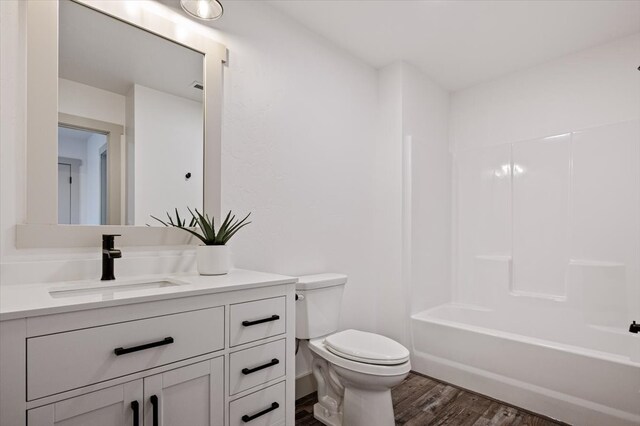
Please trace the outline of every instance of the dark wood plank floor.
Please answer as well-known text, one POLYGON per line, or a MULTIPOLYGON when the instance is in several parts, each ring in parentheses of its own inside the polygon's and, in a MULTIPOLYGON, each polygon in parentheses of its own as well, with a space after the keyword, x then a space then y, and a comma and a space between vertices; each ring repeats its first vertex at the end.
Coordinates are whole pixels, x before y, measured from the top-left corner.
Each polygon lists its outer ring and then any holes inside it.
MULTIPOLYGON (((411 372, 403 382, 392 390, 392 395, 395 415, 396 425, 417 426, 429 425, 470 426, 549 426, 562 424, 533 414, 524 410, 504 404, 478 394, 473 393, 416 373, 411 372)), ((314 393, 296 401, 296 425, 303 426, 323 426, 313 416, 313 406, 317 401, 317 395, 314 393)))

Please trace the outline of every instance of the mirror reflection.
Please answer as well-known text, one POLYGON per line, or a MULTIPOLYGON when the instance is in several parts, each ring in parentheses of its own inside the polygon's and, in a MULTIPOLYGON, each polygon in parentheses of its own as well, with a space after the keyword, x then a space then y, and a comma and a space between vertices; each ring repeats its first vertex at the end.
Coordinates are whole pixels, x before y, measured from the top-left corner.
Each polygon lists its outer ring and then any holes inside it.
POLYGON ((203 58, 202 54, 69 0, 60 1, 59 29, 58 223, 63 224, 103 225, 158 225, 149 215, 160 216, 177 208, 186 215, 186 206, 200 208, 203 204, 203 153, 204 149, 203 58))

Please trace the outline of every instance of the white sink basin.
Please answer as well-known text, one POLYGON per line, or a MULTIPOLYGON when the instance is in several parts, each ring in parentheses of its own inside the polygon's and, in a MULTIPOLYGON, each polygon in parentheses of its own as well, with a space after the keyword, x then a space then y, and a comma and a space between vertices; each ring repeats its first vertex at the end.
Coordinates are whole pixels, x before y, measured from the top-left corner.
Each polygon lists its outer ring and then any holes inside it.
POLYGON ((166 288, 167 287, 173 287, 187 284, 187 283, 172 279, 151 279, 147 280, 141 279, 136 280, 97 281, 69 286, 59 287, 49 290, 50 296, 54 298, 64 298, 100 294, 104 296, 112 296, 116 293, 141 290, 166 288))

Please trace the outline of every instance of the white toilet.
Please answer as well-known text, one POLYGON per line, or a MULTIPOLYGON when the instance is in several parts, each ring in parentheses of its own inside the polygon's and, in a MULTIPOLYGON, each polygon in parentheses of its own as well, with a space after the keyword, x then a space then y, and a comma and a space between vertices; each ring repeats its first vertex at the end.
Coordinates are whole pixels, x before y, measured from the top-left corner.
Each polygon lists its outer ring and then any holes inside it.
POLYGON ((332 426, 387 426, 395 424, 390 389, 404 380, 410 370, 409 351, 403 346, 393 340, 380 335, 354 330, 337 331, 342 295, 348 277, 340 274, 321 274, 300 277, 295 291, 299 297, 296 303, 296 338, 309 340, 309 347, 313 356, 313 373, 318 385, 318 402, 314 406, 314 417, 325 424, 332 426))

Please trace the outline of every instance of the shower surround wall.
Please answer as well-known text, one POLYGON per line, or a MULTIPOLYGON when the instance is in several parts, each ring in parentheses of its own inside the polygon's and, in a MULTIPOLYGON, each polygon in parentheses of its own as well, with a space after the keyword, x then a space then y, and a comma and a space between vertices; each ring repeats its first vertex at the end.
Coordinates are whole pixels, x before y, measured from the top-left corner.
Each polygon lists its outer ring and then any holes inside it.
POLYGON ((639 121, 635 120, 522 142, 458 151, 455 156, 457 184, 457 261, 453 301, 497 309, 509 309, 509 305, 523 305, 530 299, 546 300, 557 309, 571 309, 566 315, 580 311, 587 324, 622 328, 628 326, 638 309, 640 298, 638 294, 640 239, 640 166, 639 121))
POLYGON ((414 365, 418 370, 571 423, 590 425, 634 425, 640 423, 640 338, 628 332, 629 323, 640 318, 640 102, 640 77, 637 60, 640 49, 640 33, 452 94, 450 144, 453 157, 453 257, 452 302, 413 315, 414 365))
POLYGON ((630 37, 454 94, 452 108, 451 143, 455 158, 456 225, 454 283, 454 301, 484 306, 495 305, 497 296, 507 289, 510 295, 557 302, 553 306, 573 306, 581 302, 585 322, 595 325, 622 327, 640 313, 640 134, 637 129, 640 118, 640 74, 637 70, 637 54, 640 50, 640 34, 630 37))

